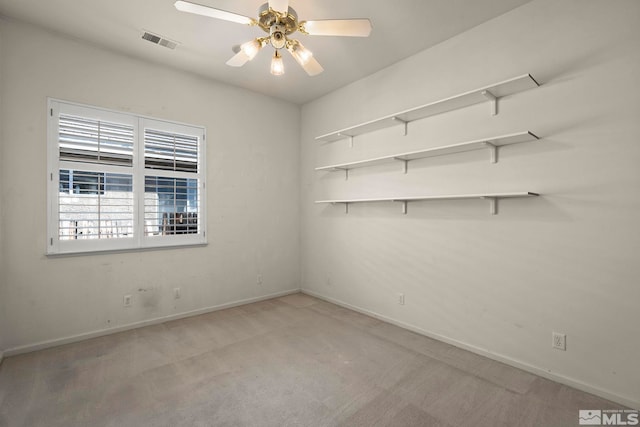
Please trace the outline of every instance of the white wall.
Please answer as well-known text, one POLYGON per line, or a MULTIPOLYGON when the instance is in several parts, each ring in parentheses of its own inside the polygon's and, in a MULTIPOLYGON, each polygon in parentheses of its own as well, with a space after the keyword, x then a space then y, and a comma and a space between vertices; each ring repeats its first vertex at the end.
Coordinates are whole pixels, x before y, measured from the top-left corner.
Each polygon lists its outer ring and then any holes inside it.
POLYGON ((639 326, 640 229, 637 216, 640 209, 640 100, 636 78, 640 75, 640 1, 562 0, 537 0, 302 107, 301 173, 303 290, 370 312, 423 332, 636 407, 640 407, 639 326), (396 127, 356 138, 352 150, 345 141, 322 145, 313 141, 315 136, 529 72, 543 85, 500 101, 500 115, 491 118, 487 103, 412 123, 407 138, 396 127), (533 131, 544 139, 501 149, 499 164, 490 165, 487 153, 480 151, 411 162, 408 175, 401 174, 399 164, 354 170, 346 182, 343 173, 313 172, 316 166, 383 155, 525 130, 533 131), (314 205, 313 201, 328 198, 515 191, 539 191, 543 197, 501 202, 499 215, 491 216, 484 200, 412 203, 405 217, 397 204, 352 205, 347 216, 339 206, 314 205), (551 331, 567 333, 567 352, 551 349, 551 331), (396 304, 396 293, 406 294, 406 306, 396 304))
MULTIPOLYGON (((2 183, 6 180, 4 176, 4 167, 0 167, 0 362, 2 361, 5 337, 5 328, 7 323, 5 319, 6 305, 6 299, 4 295, 5 284, 4 273, 4 247, 5 243, 4 234, 4 226, 5 226, 3 210, 4 200, 3 187, 2 183)), ((3 115, 4 102, 4 98, 0 90, 0 166, 3 165, 4 137, 3 139, 4 128, 2 119, 3 115)), ((2 62, 3 54, 3 34, 0 30, 0 63, 2 62)), ((0 88, 2 87, 3 77, 2 66, 0 66, 0 88)), ((2 18, 0 18, 0 26, 2 22, 2 18)))
POLYGON ((0 115, 3 132, 2 189, 5 261, 1 277, 4 288, 6 334, 3 349, 13 350, 50 340, 54 340, 277 293, 299 289, 299 107, 284 102, 121 55, 19 23, 0 22, 3 43, 0 93, 5 107, 0 115), (67 257, 46 257, 46 97, 67 100, 203 126, 208 129, 207 148, 208 246, 203 247, 67 257), (123 308, 123 295, 133 294, 133 308, 123 308), (171 289, 178 286, 182 288, 182 298, 174 302, 171 289), (264 276, 264 285, 255 285, 258 272, 264 276), (272 132, 283 116, 289 121, 272 132))

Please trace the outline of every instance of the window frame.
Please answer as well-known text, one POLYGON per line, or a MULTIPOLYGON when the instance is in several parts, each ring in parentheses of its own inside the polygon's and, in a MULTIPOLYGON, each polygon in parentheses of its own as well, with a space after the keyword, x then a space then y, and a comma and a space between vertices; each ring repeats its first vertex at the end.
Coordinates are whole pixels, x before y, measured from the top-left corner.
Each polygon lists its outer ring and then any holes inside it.
POLYGON ((55 255, 144 250, 161 248, 207 245, 206 231, 206 127, 193 125, 125 112, 118 111, 51 98, 47 98, 47 232, 46 255, 55 255), (133 237, 82 239, 65 240, 59 238, 59 197, 60 171, 66 169, 131 175, 133 182, 133 237), (123 124, 133 127, 133 160, 131 165, 116 165, 64 160, 59 159, 59 120, 60 114, 73 115, 86 118, 123 124), (197 233, 169 235, 146 235, 145 218, 145 176, 155 176, 184 179, 196 179, 198 196, 197 233), (145 128, 198 137, 197 172, 190 172, 145 168, 145 154, 144 137, 145 128))

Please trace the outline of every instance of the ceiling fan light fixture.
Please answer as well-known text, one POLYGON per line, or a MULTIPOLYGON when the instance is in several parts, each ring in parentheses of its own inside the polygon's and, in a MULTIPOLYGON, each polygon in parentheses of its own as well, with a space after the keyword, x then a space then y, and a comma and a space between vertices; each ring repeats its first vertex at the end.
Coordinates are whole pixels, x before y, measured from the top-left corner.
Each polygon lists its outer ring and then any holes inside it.
POLYGON ((245 43, 240 46, 241 51, 251 60, 254 59, 262 47, 262 44, 259 39, 255 39, 245 43))
POLYGON ((300 42, 295 42, 297 43, 292 44, 289 50, 299 64, 304 67, 311 59, 313 57, 313 53, 309 50, 304 47, 300 42))
POLYGON ((299 21, 296 11, 288 5, 290 0, 268 0, 258 9, 258 18, 255 19, 216 8, 202 5, 186 0, 177 0, 174 4, 177 10, 228 21, 257 26, 268 34, 232 48, 236 55, 227 61, 228 66, 241 67, 254 58, 263 47, 269 44, 275 49, 271 64, 271 74, 278 76, 284 74, 284 64, 279 50, 285 49, 289 52, 309 76, 315 76, 325 71, 311 52, 297 40, 290 37, 297 31, 307 35, 331 36, 368 37, 372 28, 371 21, 365 18, 351 19, 335 19, 308 21, 299 21))
POLYGON ((284 74, 284 66, 282 58, 282 56, 280 55, 278 50, 275 50, 275 53, 272 59, 271 66, 271 70, 270 70, 272 75, 279 76, 284 74))

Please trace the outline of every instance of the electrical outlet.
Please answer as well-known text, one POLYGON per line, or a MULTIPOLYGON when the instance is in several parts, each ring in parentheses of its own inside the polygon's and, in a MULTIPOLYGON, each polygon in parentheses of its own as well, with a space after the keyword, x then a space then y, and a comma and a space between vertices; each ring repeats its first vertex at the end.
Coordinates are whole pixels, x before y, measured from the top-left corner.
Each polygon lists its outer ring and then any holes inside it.
POLYGON ((174 299, 179 299, 181 296, 181 288, 178 287, 173 289, 174 295, 174 299))
POLYGON ((132 296, 130 295, 125 295, 123 299, 123 303, 125 307, 130 307, 132 304, 132 296))
POLYGON ((399 305, 405 305, 405 295, 402 293, 398 293, 397 296, 397 300, 399 305))
POLYGON ((552 332, 552 347, 559 350, 566 351, 566 335, 564 334, 559 333, 555 332, 552 332))
POLYGON ((256 280, 256 284, 258 285, 262 285, 263 283, 263 279, 262 274, 258 274, 256 280))

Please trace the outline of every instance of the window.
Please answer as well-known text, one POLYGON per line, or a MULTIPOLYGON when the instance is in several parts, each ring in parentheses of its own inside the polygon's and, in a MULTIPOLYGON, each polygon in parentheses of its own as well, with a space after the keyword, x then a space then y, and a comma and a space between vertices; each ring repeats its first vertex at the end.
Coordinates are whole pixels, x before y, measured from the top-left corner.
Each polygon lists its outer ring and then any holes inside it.
POLYGON ((53 254, 200 244, 206 243, 204 139, 206 131, 201 127, 186 125, 49 99, 48 150, 49 178, 48 207, 48 253, 53 254))

